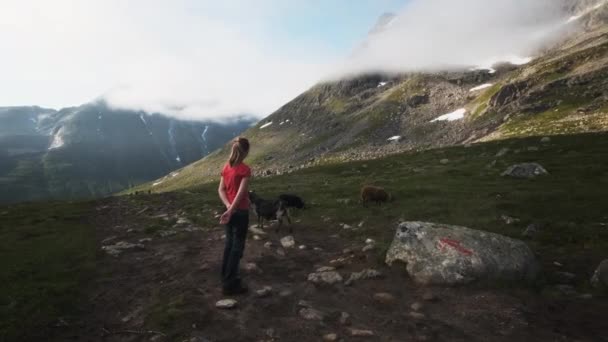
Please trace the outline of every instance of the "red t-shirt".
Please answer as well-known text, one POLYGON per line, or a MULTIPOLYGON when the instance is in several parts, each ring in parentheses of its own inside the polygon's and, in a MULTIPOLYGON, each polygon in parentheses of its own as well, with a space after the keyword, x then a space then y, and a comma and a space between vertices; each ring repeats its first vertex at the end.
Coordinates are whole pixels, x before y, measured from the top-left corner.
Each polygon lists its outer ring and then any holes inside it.
MULTIPOLYGON (((229 202, 232 204, 238 192, 242 179, 251 176, 251 171, 249 167, 243 163, 231 167, 228 162, 224 167, 221 173, 229 202)), ((250 205, 249 197, 247 193, 243 197, 239 203, 236 208, 239 209, 248 210, 250 205)))

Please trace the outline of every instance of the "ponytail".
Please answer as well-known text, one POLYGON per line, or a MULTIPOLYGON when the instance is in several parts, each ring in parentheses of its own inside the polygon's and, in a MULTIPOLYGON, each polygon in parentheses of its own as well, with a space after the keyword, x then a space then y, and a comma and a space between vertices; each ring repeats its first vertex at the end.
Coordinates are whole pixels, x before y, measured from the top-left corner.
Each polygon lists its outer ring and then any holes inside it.
POLYGON ((249 142, 246 138, 238 137, 233 140, 233 143, 231 149, 231 153, 229 159, 229 163, 231 167, 240 164, 244 160, 247 155, 249 151, 249 142))

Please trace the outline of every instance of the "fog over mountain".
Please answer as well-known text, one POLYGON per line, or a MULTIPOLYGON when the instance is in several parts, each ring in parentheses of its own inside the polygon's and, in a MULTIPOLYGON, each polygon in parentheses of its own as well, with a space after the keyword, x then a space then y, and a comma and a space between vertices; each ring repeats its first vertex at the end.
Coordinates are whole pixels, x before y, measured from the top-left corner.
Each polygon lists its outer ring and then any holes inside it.
POLYGON ((344 64, 332 72, 332 78, 340 78, 346 75, 374 71, 390 73, 449 70, 468 68, 489 68, 494 64, 500 62, 525 63, 541 49, 561 38, 578 25, 573 13, 581 15, 605 5, 606 1, 601 0, 581 2, 562 0, 459 0, 414 0, 399 13, 389 18, 382 17, 367 39, 344 64))
MULTIPOLYGON (((518 61, 534 55, 534 51, 561 34, 577 22, 567 23, 570 14, 565 11, 572 1, 563 0, 410 0, 393 20, 387 20, 368 37, 361 37, 362 46, 352 48, 355 52, 349 59, 328 41, 279 39, 262 28, 268 18, 294 12, 301 6, 315 6, 322 10, 325 3, 290 2, 289 7, 277 0, 254 2, 233 0, 225 2, 183 0, 175 1, 64 0, 48 1, 3 0, 0 15, 0 43, 7 52, 0 55, 0 68, 5 86, 0 93, 0 105, 36 105, 58 108, 85 103, 100 96, 115 108, 159 112, 180 118, 223 121, 248 112, 263 118, 320 80, 376 71, 396 73, 417 70, 436 70, 455 67, 484 66, 506 59, 518 61), (216 17, 220 9, 230 13, 230 20, 216 17)), ((583 10, 597 2, 589 0, 576 9, 583 10)))

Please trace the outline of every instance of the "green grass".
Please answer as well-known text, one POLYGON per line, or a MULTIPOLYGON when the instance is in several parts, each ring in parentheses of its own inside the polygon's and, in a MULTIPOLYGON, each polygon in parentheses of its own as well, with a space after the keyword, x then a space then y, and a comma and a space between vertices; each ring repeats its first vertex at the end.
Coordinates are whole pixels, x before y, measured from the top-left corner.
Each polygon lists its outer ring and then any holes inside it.
POLYGON ((52 327, 61 319, 74 325, 85 306, 80 297, 92 276, 95 264, 95 243, 94 234, 86 224, 85 218, 92 208, 89 203, 40 203, 18 205, 0 208, 0 270, 0 341, 57 341, 55 334, 62 329, 52 327))
POLYGON ((481 116, 488 107, 490 99, 497 93, 499 92, 503 85, 500 83, 498 83, 484 91, 481 95, 471 102, 468 106, 471 111, 471 115, 468 117, 473 120, 481 116))
MULTIPOLYGON (((494 232, 521 239, 521 233, 529 223, 547 223, 548 228, 536 238, 528 241, 546 266, 558 259, 575 273, 589 275, 608 249, 608 230, 599 224, 608 222, 608 215, 605 211, 605 191, 608 187, 608 170, 604 167, 608 162, 608 133, 553 137, 550 144, 541 144, 539 137, 491 142, 467 147, 455 147, 396 155, 382 159, 344 164, 324 165, 277 177, 254 179, 251 187, 264 197, 271 197, 283 192, 294 192, 304 197, 310 205, 310 209, 296 213, 305 225, 334 234, 340 232, 358 241, 371 236, 388 247, 398 220, 418 220, 460 225, 494 232), (524 180, 501 177, 500 173, 512 164, 531 161, 540 162, 552 175, 531 180, 524 180), (367 183, 385 187, 395 196, 395 201, 386 205, 363 208, 358 202, 359 188, 367 183), (345 233, 338 227, 341 222, 355 226, 364 221, 362 229, 345 233), (499 218, 503 214, 519 218, 522 222, 508 226, 499 218), (509 147, 512 151, 502 158, 493 157, 502 147, 509 147), (336 201, 343 198, 351 198, 351 204, 345 205, 336 201), (445 158, 450 159, 449 165, 442 165, 439 161, 445 158), (528 151, 530 146, 538 147, 539 151, 528 151), (495 167, 486 166, 496 159, 495 167)), ((208 204, 217 203, 215 191, 216 184, 207 184, 194 189, 199 195, 188 195, 208 204)))

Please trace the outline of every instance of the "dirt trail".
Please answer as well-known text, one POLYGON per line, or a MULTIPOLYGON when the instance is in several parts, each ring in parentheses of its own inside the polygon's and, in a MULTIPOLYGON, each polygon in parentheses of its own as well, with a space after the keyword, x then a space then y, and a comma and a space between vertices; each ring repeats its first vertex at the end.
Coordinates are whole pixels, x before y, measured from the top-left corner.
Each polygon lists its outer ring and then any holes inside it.
POLYGON ((414 285, 401 268, 388 269, 378 259, 376 251, 362 252, 363 241, 354 243, 338 236, 328 237, 319 230, 297 222, 294 234, 296 245, 293 249, 278 249, 281 237, 287 235, 286 231, 279 234, 267 229, 267 235, 256 241, 250 233, 242 266, 254 263, 258 270, 244 271, 244 278, 252 291, 249 295, 236 297, 239 306, 232 310, 218 310, 214 304, 222 297, 218 278, 223 244, 223 230, 219 227, 202 231, 192 225, 174 229, 178 234, 162 237, 158 233, 151 235, 142 224, 142 217, 171 216, 178 215, 178 207, 167 198, 166 203, 134 208, 118 197, 98 204, 96 220, 99 244, 98 273, 91 290, 90 300, 95 304, 78 334, 87 334, 84 340, 81 335, 74 340, 110 341, 320 341, 325 334, 336 333, 339 340, 394 341, 608 341, 608 327, 604 324, 608 306, 604 300, 564 299, 547 299, 527 290, 495 290, 470 287, 452 288, 425 288, 414 285), (371 268, 381 272, 383 277, 356 281, 350 287, 343 284, 319 286, 307 281, 308 274, 321 266, 334 266, 346 280, 351 273, 371 268), (144 245, 125 250, 117 256, 110 256, 100 247, 121 241, 144 245), (301 314, 303 307, 320 314, 324 318, 307 320, 301 314), (371 330, 373 337, 351 337, 351 329, 371 330), (263 298, 258 298, 254 291, 270 285, 273 293, 263 298), (380 301, 374 298, 375 293, 389 293, 394 297, 380 301), (270 248, 264 246, 269 240, 274 246, 270 248))

